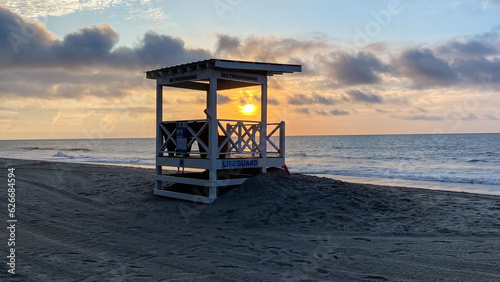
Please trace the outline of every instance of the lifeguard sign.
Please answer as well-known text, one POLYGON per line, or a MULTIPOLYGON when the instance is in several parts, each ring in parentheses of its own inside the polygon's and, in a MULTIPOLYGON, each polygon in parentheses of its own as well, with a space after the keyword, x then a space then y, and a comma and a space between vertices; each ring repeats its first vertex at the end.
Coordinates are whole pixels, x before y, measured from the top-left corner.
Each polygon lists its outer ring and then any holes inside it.
POLYGON ((157 117, 155 195, 163 196, 205 203, 211 203, 216 199, 218 187, 242 184, 249 176, 249 172, 257 170, 265 173, 268 167, 280 167, 285 165, 285 122, 267 123, 267 76, 286 73, 301 72, 301 65, 295 65, 211 59, 197 62, 148 71, 146 73, 147 79, 155 79, 157 83, 156 107, 157 117), (217 118, 217 91, 252 86, 261 85, 261 121, 225 120, 217 118), (198 90, 206 92, 206 119, 199 120, 163 121, 163 86, 198 90), (208 193, 194 194, 164 189, 162 182, 179 183, 206 187, 208 193), (188 173, 166 174, 162 173, 162 167, 169 167, 203 169, 209 173, 188 173), (199 150, 191 150, 196 142, 199 150))

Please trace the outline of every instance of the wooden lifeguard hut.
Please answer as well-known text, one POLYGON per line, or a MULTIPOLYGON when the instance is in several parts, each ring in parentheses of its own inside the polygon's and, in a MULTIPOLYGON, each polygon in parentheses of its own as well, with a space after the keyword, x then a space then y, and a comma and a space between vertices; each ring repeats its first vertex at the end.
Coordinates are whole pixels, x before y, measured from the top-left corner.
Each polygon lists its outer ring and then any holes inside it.
POLYGON ((285 125, 283 121, 276 123, 267 123, 267 76, 301 71, 301 65, 210 59, 201 61, 153 70, 145 72, 147 79, 156 79, 156 133, 156 166, 154 194, 169 197, 210 204, 216 200, 218 187, 242 184, 250 176, 250 172, 259 171, 265 173, 269 167, 281 167, 285 165, 285 125), (219 119, 217 113, 217 91, 261 85, 261 121, 229 120, 219 119), (163 120, 163 86, 203 91, 206 93, 206 119, 167 121, 163 120), (186 184, 204 187, 205 193, 192 194, 187 191, 172 191, 163 187, 163 182, 186 184), (177 168, 178 173, 167 174, 162 172, 162 167, 172 167, 177 168), (205 170, 205 173, 180 173, 185 168, 205 170), (196 142, 198 150, 193 148, 196 142))

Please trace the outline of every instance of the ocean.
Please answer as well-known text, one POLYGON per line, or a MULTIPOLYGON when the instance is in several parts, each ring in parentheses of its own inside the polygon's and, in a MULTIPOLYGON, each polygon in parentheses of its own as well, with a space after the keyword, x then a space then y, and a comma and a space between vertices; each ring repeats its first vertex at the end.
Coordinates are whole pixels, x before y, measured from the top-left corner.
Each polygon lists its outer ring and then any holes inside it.
MULTIPOLYGON (((286 163, 291 172, 295 172, 333 178, 351 182, 469 192, 494 195, 500 195, 500 134, 435 134, 431 135, 377 135, 355 136, 286 136, 286 163)), ((151 138, 134 138, 130 139, 86 139, 64 140, 30 140, 0 141, 0 158, 9 158, 92 163, 147 167, 154 167, 155 140, 151 138)))

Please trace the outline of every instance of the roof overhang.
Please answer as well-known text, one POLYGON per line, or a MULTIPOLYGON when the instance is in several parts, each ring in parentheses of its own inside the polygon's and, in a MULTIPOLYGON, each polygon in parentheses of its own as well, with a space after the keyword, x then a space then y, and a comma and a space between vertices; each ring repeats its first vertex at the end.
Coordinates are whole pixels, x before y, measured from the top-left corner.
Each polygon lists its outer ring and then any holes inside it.
MULTIPOLYGON (((254 74, 266 76, 279 75, 286 73, 301 72, 301 65, 284 64, 257 62, 226 60, 213 59, 201 61, 185 64, 177 65, 169 67, 146 71, 146 78, 151 79, 156 79, 159 77, 174 76, 178 76, 181 74, 187 74, 182 76, 184 79, 189 80, 188 74, 196 71, 200 71, 209 69, 234 72, 248 74, 254 74)), ((176 79, 178 82, 182 79, 176 79)))

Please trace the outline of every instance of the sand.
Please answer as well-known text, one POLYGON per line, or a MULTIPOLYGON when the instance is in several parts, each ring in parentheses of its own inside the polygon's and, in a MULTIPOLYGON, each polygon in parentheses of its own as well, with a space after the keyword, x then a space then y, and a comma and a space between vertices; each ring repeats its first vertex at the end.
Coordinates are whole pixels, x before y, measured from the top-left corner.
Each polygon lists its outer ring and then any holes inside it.
MULTIPOLYGON (((16 275, 7 274, 6 255, 9 248, 2 242, 2 268, 1 281, 500 281, 500 197, 484 195, 348 183, 330 179, 296 174, 288 176, 281 172, 259 175, 224 194, 211 206, 153 196, 153 169, 2 159, 0 181, 6 191, 8 166, 16 168, 17 199, 16 256, 16 275)), ((8 235, 2 232, 5 242, 8 235)), ((7 206, 6 193, 3 202, 7 206)))

